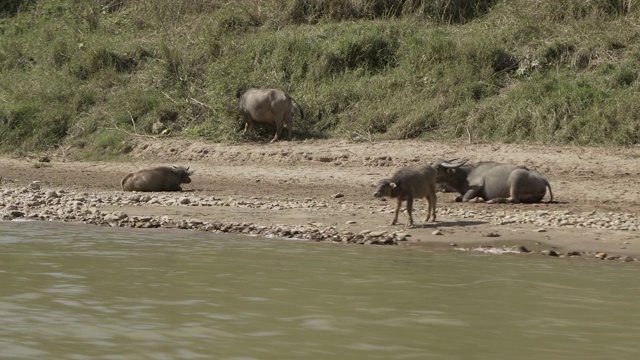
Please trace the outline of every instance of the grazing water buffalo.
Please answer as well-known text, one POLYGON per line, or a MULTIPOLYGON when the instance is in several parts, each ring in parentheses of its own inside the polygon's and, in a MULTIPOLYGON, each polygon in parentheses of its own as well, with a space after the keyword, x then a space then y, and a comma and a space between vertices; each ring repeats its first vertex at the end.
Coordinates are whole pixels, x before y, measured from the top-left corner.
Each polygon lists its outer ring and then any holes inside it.
POLYGON ((512 164, 494 162, 490 161, 482 162, 472 165, 468 164, 464 161, 453 165, 453 159, 448 161, 438 160, 433 164, 437 171, 437 181, 449 184, 461 195, 456 198, 457 202, 471 200, 477 197, 492 203, 502 202, 519 203, 534 203, 541 202, 546 193, 546 188, 549 187, 550 199, 549 203, 553 201, 553 195, 549 182, 540 174, 523 166, 512 164))
POLYGON ((397 224, 398 214, 402 203, 405 199, 407 203, 408 222, 406 226, 413 226, 413 220, 412 214, 413 206, 413 202, 415 198, 425 198, 428 202, 428 210, 425 222, 432 218, 432 221, 436 222, 436 204, 437 200, 436 193, 436 169, 430 165, 415 165, 402 168, 396 171, 391 178, 383 179, 379 181, 374 196, 378 198, 383 197, 389 197, 397 199, 394 218, 391 225, 397 224))
POLYGON ((190 176, 194 171, 189 171, 189 167, 173 167, 162 166, 154 168, 141 170, 136 172, 130 173, 121 180, 122 191, 143 191, 147 192, 158 191, 182 191, 181 184, 187 184, 191 182, 190 176))
POLYGON ((300 112, 302 121, 304 117, 302 109, 288 93, 282 90, 276 89, 259 89, 251 88, 246 91, 240 96, 239 109, 244 118, 245 124, 244 134, 250 132, 254 135, 254 122, 259 123, 275 123, 276 127, 276 133, 271 142, 278 141, 284 124, 288 131, 288 140, 291 140, 292 134, 292 122, 294 110, 293 103, 296 104, 300 112))

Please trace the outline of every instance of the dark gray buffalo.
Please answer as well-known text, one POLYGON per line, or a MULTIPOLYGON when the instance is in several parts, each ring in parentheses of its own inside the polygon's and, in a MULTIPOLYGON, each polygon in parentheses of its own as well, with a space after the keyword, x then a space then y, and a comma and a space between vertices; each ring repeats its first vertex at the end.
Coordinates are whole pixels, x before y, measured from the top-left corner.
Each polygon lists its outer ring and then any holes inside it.
POLYGON ((546 188, 549 187, 550 203, 554 200, 549 182, 540 174, 523 166, 512 164, 487 161, 474 164, 468 164, 464 161, 456 164, 452 163, 456 159, 448 161, 438 160, 433 164, 437 171, 437 180, 453 187, 460 195, 455 200, 464 202, 479 198, 491 203, 507 202, 512 203, 540 203, 546 194, 546 188))
MULTIPOLYGON (((244 118, 245 124, 244 134, 250 133, 255 134, 254 123, 275 123, 276 127, 276 133, 271 142, 276 142, 279 138, 284 125, 286 125, 288 132, 288 140, 291 140, 292 134, 292 123, 294 111, 293 105, 295 102, 287 92, 277 89, 261 89, 251 88, 246 91, 240 96, 239 109, 244 118)), ((304 120, 304 115, 301 107, 296 103, 301 115, 304 120)))
POLYGON ((419 198, 425 198, 428 202, 428 210, 425 222, 432 218, 432 221, 436 222, 436 204, 437 200, 436 191, 436 169, 430 165, 415 165, 402 168, 398 170, 389 178, 380 180, 375 191, 374 196, 378 198, 385 197, 396 198, 397 200, 394 217, 391 225, 397 224, 398 215, 402 202, 406 200, 407 204, 406 206, 408 217, 408 221, 407 226, 413 226, 413 221, 412 212, 414 199, 419 198))
POLYGON ((129 191, 158 192, 165 191, 182 191, 181 184, 187 184, 191 182, 190 176, 194 171, 189 171, 189 167, 173 167, 161 166, 155 168, 140 170, 136 172, 130 173, 121 180, 122 191, 129 191))

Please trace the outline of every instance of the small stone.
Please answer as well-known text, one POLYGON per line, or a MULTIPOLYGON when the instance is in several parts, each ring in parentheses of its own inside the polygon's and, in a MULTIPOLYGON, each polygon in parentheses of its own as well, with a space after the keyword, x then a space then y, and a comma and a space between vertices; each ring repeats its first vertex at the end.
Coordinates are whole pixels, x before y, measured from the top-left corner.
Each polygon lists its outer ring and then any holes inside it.
POLYGON ((166 128, 166 127, 162 122, 158 121, 152 124, 152 133, 155 134, 159 134, 163 132, 166 128))
POLYGON ((516 249, 518 252, 524 253, 528 253, 532 250, 530 250, 525 246, 524 246, 520 245, 522 246, 517 246, 516 249))
POLYGON ((396 233, 395 235, 398 241, 407 241, 407 236, 408 238, 409 234, 400 232, 401 233, 396 233))
POLYGON ((598 252, 593 256, 600 259, 605 259, 607 256, 607 254, 603 252, 598 252))
POLYGON ((187 197, 180 197, 179 199, 179 203, 184 205, 189 204, 191 203, 190 199, 187 197))
POLYGON ((386 234, 388 232, 384 231, 373 231, 369 233, 370 236, 375 237, 379 237, 386 234))
POLYGON ((107 221, 118 221, 122 219, 126 218, 129 216, 125 213, 120 211, 116 211, 109 214, 105 215, 104 220, 107 221))
POLYGON ((45 197, 47 199, 58 198, 62 197, 54 190, 50 190, 46 192, 45 197))
POLYGON ((625 262, 630 262, 634 261, 633 257, 629 256, 625 256, 619 259, 622 261, 625 262))
POLYGON ((582 254, 578 251, 568 251, 567 254, 567 256, 579 256, 582 254))
POLYGON ((331 197, 335 199, 337 198, 341 198, 344 197, 344 194, 340 193, 335 193, 337 194, 333 194, 331 197))
POLYGON ((500 237, 500 234, 496 232, 490 232, 482 235, 484 236, 482 237, 500 237))
POLYGON ((346 225, 352 225, 357 224, 357 222, 353 220, 349 220, 351 221, 348 221, 347 220, 346 225))
POLYGON ((41 187, 41 182, 36 180, 36 181, 31 182, 28 186, 29 189, 32 190, 39 190, 41 187))
POLYGON ((449 245, 453 247, 457 247, 459 245, 456 243, 450 243, 449 245))
POLYGON ((543 255, 555 257, 558 257, 559 255, 556 251, 551 249, 552 250, 545 250, 541 251, 542 256, 543 255))
POLYGON ((540 228, 533 231, 540 233, 548 231, 547 230, 543 228, 540 228))
POLYGON ((438 229, 436 231, 435 229, 432 233, 432 235, 436 235, 436 236, 440 235, 444 235, 442 231, 438 229))
POLYGON ((24 217, 25 213, 21 211, 17 210, 11 210, 10 212, 9 210, 9 215, 14 218, 19 218, 24 217))

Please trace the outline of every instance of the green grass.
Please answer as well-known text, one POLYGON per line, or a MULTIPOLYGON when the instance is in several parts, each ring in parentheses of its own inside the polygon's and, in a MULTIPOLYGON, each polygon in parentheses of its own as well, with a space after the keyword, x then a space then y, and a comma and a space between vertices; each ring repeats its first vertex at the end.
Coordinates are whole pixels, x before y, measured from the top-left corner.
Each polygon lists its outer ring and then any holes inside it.
MULTIPOLYGON (((53 0, 49 1, 7 0, 0 7, 0 152, 45 151, 57 146, 74 146, 86 157, 115 156, 128 152, 136 135, 151 134, 154 122, 162 121, 174 136, 225 142, 254 141, 243 137, 237 107, 237 93, 249 87, 280 87, 290 92, 306 113, 304 121, 294 119, 295 139, 339 137, 356 141, 406 138, 456 140, 471 138, 477 142, 516 142, 593 145, 631 145, 640 143, 640 102, 638 96, 640 12, 631 0, 506 1, 466 0, 448 2, 420 0, 289 0, 237 1, 231 2, 151 0, 53 0)), ((260 139, 272 137, 272 127, 257 128, 260 139)))

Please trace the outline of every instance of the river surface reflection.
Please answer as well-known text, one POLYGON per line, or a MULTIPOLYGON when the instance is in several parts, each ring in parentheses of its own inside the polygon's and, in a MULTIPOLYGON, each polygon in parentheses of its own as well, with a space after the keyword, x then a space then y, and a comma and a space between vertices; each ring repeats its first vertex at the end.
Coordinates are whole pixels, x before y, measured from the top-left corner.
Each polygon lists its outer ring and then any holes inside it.
POLYGON ((0 222, 0 359, 390 359, 640 359, 640 268, 635 264, 608 264, 590 261, 445 252, 423 252, 400 248, 316 243, 298 241, 227 236, 194 231, 117 229, 42 222, 0 222))

